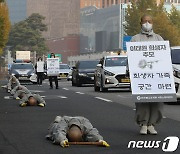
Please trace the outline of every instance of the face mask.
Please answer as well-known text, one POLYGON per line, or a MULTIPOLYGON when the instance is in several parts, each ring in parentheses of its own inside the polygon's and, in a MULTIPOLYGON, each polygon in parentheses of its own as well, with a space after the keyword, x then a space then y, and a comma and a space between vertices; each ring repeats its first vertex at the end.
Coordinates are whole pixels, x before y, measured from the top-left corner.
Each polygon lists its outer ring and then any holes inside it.
POLYGON ((142 25, 142 30, 146 31, 147 32, 151 31, 152 29, 152 24, 151 24, 147 22, 143 24, 142 25))

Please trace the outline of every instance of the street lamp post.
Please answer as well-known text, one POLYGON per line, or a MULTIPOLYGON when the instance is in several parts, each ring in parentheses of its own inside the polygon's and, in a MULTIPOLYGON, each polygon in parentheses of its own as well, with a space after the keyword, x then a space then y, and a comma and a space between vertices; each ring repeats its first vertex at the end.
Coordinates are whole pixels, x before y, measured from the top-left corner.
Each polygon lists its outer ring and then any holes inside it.
POLYGON ((123 22, 124 24, 124 10, 122 0, 120 0, 120 4, 119 15, 119 49, 122 49, 123 47, 123 43, 124 29, 123 22))

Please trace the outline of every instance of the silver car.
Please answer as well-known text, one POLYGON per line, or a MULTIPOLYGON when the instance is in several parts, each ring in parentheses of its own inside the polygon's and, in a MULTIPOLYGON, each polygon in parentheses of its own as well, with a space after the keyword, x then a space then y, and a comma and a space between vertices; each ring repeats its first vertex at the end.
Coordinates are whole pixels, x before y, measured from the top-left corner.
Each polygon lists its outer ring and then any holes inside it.
POLYGON ((59 67, 59 74, 58 79, 67 79, 68 75, 71 71, 71 69, 69 65, 67 64, 60 64, 59 67))
POLYGON ((32 63, 13 63, 9 72, 10 75, 12 75, 16 76, 17 80, 18 78, 20 82, 29 82, 36 83, 37 81, 37 75, 35 73, 35 69, 32 63))
POLYGON ((177 99, 180 99, 180 46, 174 46, 176 47, 171 47, 171 56, 173 68, 174 79, 175 83, 176 93, 177 99))
POLYGON ((102 58, 97 66, 95 71, 94 90, 97 91, 106 91, 110 88, 121 88, 123 87, 130 88, 130 80, 129 75, 127 72, 127 56, 125 55, 117 55, 115 56, 106 56, 102 58))

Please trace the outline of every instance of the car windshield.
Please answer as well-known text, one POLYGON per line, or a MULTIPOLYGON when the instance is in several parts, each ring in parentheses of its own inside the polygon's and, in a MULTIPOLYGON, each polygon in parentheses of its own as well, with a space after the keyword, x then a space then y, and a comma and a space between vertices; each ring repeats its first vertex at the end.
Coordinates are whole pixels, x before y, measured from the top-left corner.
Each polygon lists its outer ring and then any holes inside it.
POLYGON ((172 64, 180 64, 180 49, 172 49, 171 52, 172 64))
POLYGON ((62 69, 69 69, 71 68, 67 65, 59 65, 59 68, 62 69))
POLYGON ((107 67, 122 66, 126 66, 127 64, 127 57, 108 57, 110 58, 106 58, 105 62, 105 66, 107 67))
POLYGON ((100 61, 81 61, 79 64, 79 68, 82 69, 95 69, 96 67, 99 62, 100 61))
POLYGON ((12 65, 11 69, 33 69, 33 65, 31 64, 16 64, 12 65))

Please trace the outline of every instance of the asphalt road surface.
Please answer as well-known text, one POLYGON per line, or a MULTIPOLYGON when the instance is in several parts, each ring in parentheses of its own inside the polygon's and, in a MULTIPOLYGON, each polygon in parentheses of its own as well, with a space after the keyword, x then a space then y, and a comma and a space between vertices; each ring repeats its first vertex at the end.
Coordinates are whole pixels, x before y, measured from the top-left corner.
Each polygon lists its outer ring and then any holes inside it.
MULTIPOLYGON (((146 154, 158 154, 165 153, 164 150, 170 150, 170 142, 174 144, 179 143, 170 139, 168 148, 168 140, 164 141, 168 137, 176 137, 180 138, 180 105, 165 105, 165 109, 164 118, 161 124, 157 126, 158 135, 139 135, 139 128, 134 121, 134 104, 131 100, 131 94, 128 90, 114 90, 104 93, 94 91, 92 86, 74 87, 71 86, 71 82, 59 81, 60 89, 49 89, 48 81, 45 80, 42 87, 35 85, 27 85, 27 88, 31 90, 34 93, 40 94, 45 100, 47 104, 45 108, 39 107, 19 107, 19 101, 12 99, 8 93, 4 89, 0 88, 0 154, 79 154, 146 154), (50 124, 54 119, 56 115, 83 116, 89 119, 93 126, 97 128, 106 141, 110 144, 110 148, 103 147, 99 147, 92 145, 72 145, 67 148, 63 148, 57 145, 54 145, 44 138, 47 133, 47 130, 50 124), (151 144, 151 149, 143 146, 147 143, 151 144), (128 149, 128 145, 131 140, 133 144, 128 149), (164 144, 164 148, 162 148, 164 144)), ((180 153, 180 143, 176 151, 171 153, 180 153)), ((7 83, 7 81, 0 81, 1 85, 7 83)))

